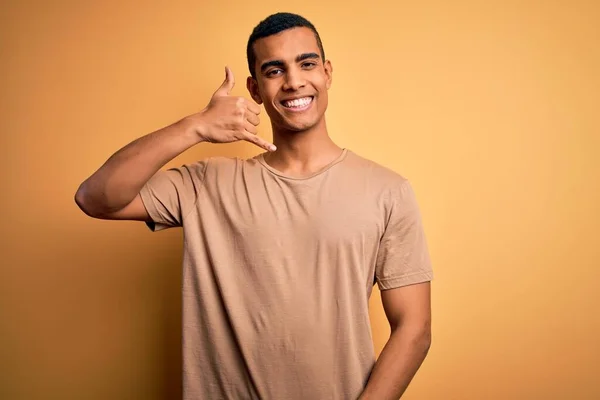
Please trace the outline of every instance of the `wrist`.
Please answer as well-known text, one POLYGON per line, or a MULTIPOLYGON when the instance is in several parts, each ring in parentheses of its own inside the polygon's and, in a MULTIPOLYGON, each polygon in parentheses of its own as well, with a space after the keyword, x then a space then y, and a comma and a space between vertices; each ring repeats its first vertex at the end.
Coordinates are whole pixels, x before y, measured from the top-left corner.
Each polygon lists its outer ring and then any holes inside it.
POLYGON ((196 114, 185 117, 178 122, 180 128, 184 134, 184 136, 195 142, 195 144, 201 143, 207 141, 204 139, 205 135, 204 134, 206 127, 203 121, 201 112, 196 114))

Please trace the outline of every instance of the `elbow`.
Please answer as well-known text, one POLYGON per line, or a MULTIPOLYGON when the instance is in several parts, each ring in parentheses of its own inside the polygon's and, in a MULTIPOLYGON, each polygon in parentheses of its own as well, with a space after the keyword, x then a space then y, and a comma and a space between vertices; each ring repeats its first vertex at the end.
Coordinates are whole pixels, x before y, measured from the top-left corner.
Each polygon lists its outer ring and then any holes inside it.
POLYGON ((412 340, 411 340, 413 348, 420 354, 423 359, 428 355, 432 343, 431 336, 431 331, 427 332, 423 332, 412 337, 412 340))
POLYGON ((413 347, 422 351, 426 355, 429 351, 432 342, 432 338, 431 329, 428 327, 424 327, 420 329, 416 329, 411 332, 405 332, 409 337, 413 347))
POLYGON ((97 218, 99 217, 99 214, 95 212, 88 195, 86 189, 84 181, 79 187, 76 192, 74 196, 74 200, 80 210, 90 217, 97 218))
POLYGON ((428 356, 427 355, 431 347, 432 341, 432 337, 431 324, 429 320, 428 322, 423 329, 422 329, 418 339, 420 343, 424 356, 428 356))
POLYGON ((425 353, 426 354, 427 354, 431 346, 432 340, 431 321, 428 320, 426 324, 424 324, 417 337, 417 340, 421 345, 425 353))
POLYGON ((432 343, 432 335, 430 323, 424 323, 426 324, 406 325, 399 325, 396 329, 392 329, 392 336, 395 333, 410 343, 411 347, 417 349, 425 355, 428 353, 432 343))
POLYGON ((431 347, 432 342, 432 338, 431 331, 428 331, 424 336, 422 340, 423 350, 425 355, 427 355, 431 347))

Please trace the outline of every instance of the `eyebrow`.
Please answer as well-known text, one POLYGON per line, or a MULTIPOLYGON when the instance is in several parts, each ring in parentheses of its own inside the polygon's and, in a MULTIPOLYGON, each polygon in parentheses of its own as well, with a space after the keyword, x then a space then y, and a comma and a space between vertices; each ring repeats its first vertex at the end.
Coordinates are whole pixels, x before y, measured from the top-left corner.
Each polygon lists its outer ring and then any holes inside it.
MULTIPOLYGON (((284 62, 281 60, 274 60, 263 63, 260 68, 261 72, 263 72, 268 68, 274 66, 280 66, 278 67, 284 66, 284 62)), ((300 62, 309 59, 318 59, 321 57, 316 53, 304 53, 299 55, 298 55, 295 60, 296 62, 300 62)))

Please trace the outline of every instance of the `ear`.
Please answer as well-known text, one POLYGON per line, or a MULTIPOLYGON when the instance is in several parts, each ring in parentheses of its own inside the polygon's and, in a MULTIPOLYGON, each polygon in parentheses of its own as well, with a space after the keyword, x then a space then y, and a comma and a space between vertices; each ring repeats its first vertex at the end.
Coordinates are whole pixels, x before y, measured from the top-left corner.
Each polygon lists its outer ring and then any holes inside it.
POLYGON ((258 82, 252 76, 248 76, 246 84, 249 93, 253 100, 258 104, 262 104, 263 102, 260 96, 258 88, 258 82))
POLYGON ((330 60, 326 60, 324 64, 324 66, 326 77, 326 89, 330 89, 332 82, 332 80, 333 68, 331 63, 330 60))

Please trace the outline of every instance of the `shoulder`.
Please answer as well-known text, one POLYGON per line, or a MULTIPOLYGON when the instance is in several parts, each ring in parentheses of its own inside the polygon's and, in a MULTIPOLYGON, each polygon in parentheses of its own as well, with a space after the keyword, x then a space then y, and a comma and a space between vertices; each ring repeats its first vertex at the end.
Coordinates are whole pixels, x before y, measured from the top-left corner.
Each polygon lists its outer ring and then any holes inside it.
POLYGON ((374 185, 381 187, 383 189, 390 189, 400 187, 408 183, 408 178, 402 174, 392 169, 370 159, 364 157, 352 151, 348 151, 348 155, 346 161, 346 165, 349 172, 353 174, 358 178, 367 179, 374 185))
POLYGON ((416 197, 409 179, 403 174, 381 164, 349 151, 347 159, 348 163, 347 168, 350 174, 346 178, 361 185, 363 191, 376 198, 379 204, 383 206, 388 212, 397 207, 406 208, 412 208, 416 197))

